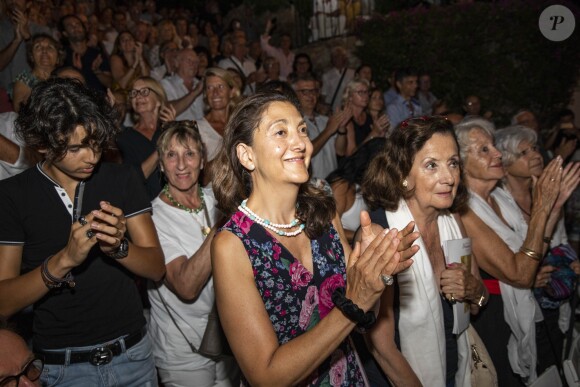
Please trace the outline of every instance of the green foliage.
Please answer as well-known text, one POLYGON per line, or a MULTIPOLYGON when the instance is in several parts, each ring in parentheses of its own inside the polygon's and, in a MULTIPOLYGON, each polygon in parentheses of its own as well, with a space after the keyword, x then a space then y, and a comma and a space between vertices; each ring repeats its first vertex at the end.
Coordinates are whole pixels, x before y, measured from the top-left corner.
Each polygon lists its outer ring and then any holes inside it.
POLYGON ((580 9, 568 1, 558 1, 572 10, 576 17, 576 31, 564 42, 551 42, 542 35, 538 26, 538 18, 542 11, 555 2, 543 0, 505 1, 490 3, 461 4, 444 7, 433 7, 429 10, 417 9, 390 14, 385 17, 371 19, 360 26, 361 39, 365 44, 357 50, 357 56, 372 65, 379 84, 388 88, 387 76, 397 67, 411 66, 430 72, 432 80, 432 90, 439 98, 443 98, 458 111, 465 96, 476 93, 482 100, 483 108, 493 111, 496 123, 502 125, 507 124, 512 114, 521 107, 530 108, 542 117, 559 108, 566 106, 577 81, 580 53, 580 9))

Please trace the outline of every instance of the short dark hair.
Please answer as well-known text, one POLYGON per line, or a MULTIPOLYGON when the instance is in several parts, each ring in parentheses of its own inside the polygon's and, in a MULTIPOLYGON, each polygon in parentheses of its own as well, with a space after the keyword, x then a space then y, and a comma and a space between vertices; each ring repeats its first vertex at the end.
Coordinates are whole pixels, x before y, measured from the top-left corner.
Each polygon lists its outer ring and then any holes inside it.
POLYGON ((58 28, 60 33, 64 32, 65 30, 64 25, 64 21, 69 18, 74 18, 78 20, 80 22, 85 33, 86 35, 87 31, 86 28, 82 20, 77 16, 73 14, 69 14, 60 18, 58 24, 58 28))
MULTIPOLYGON (((364 176, 362 187, 362 194, 365 201, 371 210, 382 208, 391 211, 397 210, 400 199, 411 197, 414 192, 403 186, 402 181, 409 175, 416 155, 434 134, 442 134, 452 136, 459 152, 459 148, 452 123, 444 117, 433 116, 410 119, 400 124, 393 132, 387 142, 385 149, 372 160, 364 176)), ((466 209, 468 198, 468 193, 463 176, 463 169, 461 165, 461 175, 456 196, 450 211, 455 212, 461 212, 466 209)))
POLYGON ((83 126, 87 132, 86 144, 91 144, 100 149, 104 149, 114 141, 120 129, 116 124, 117 113, 103 93, 91 90, 75 79, 55 78, 37 83, 33 88, 29 99, 21 108, 19 115, 15 122, 17 134, 28 147, 37 150, 46 150, 46 159, 52 161, 64 157, 67 151, 68 141, 78 125, 83 126))
POLYGON ((418 73, 414 68, 410 67, 405 67, 401 68, 398 68, 395 72, 395 83, 398 82, 402 82, 405 78, 413 76, 418 76, 418 73))
MULTIPOLYGON (((242 144, 252 145, 255 133, 259 126, 263 115, 272 103, 277 102, 291 103, 298 111, 298 106, 284 95, 276 92, 258 93, 245 99, 236 107, 229 120, 225 129, 223 146, 212 169, 212 184, 218 207, 226 214, 233 214, 242 200, 248 198, 253 189, 250 172, 244 168, 237 156, 237 145, 242 144)), ((329 227, 336 210, 336 206, 333 198, 328 196, 321 190, 306 182, 300 186, 297 207, 297 218, 306 224, 305 232, 311 239, 319 237, 329 227)))
POLYGON ((257 86, 256 91, 258 93, 266 93, 277 92, 282 94, 288 98, 295 106, 299 106, 299 101, 295 91, 287 82, 278 80, 270 80, 257 86))

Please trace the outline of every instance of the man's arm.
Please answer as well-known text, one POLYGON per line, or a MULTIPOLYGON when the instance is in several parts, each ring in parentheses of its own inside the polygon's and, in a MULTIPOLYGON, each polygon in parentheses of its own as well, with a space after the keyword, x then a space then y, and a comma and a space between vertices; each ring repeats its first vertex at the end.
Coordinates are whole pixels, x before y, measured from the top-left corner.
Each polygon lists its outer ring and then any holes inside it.
POLYGON ((178 116, 188 109, 191 104, 193 104, 197 97, 202 94, 203 88, 203 82, 198 82, 194 89, 184 96, 178 99, 173 100, 168 102, 174 108, 176 112, 176 116, 178 116))

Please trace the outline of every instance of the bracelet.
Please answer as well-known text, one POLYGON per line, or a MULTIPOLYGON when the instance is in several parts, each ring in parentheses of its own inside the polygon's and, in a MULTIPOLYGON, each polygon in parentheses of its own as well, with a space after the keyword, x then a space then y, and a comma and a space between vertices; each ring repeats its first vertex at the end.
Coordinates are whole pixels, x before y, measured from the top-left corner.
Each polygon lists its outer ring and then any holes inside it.
POLYGON ((545 237, 544 235, 543 240, 546 244, 550 245, 552 240, 552 237, 546 236, 545 237))
POLYGON ((376 321, 376 317, 374 313, 370 311, 366 313, 345 296, 345 288, 339 287, 332 293, 332 300, 336 307, 348 318, 356 323, 358 328, 365 330, 369 329, 376 321))
POLYGON ((70 288, 74 288, 76 284, 73 276, 71 272, 67 273, 65 277, 59 279, 51 275, 48 269, 48 261, 54 256, 50 256, 43 261, 41 268, 41 276, 44 282, 48 289, 54 289, 59 288, 65 285, 70 288))
POLYGON ((541 260, 542 256, 538 253, 533 250, 526 248, 522 246, 520 249, 520 253, 521 252, 530 258, 534 260, 539 262, 541 260))
POLYGON ((336 133, 341 136, 346 135, 347 133, 347 131, 346 130, 341 132, 342 131, 337 130, 337 131, 336 133))

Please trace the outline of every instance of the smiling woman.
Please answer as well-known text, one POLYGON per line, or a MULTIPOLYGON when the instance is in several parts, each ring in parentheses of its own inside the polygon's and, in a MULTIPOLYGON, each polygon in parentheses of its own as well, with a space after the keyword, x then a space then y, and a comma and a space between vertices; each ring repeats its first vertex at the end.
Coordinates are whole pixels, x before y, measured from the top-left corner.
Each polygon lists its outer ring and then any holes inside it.
POLYGON ((238 372, 232 359, 212 360, 192 351, 186 344, 183 333, 195 348, 199 348, 214 301, 213 280, 210 259, 210 245, 215 235, 216 223, 221 218, 211 188, 203 188, 199 180, 200 174, 204 167, 204 146, 194 121, 177 121, 167 125, 157 144, 160 167, 167 183, 159 196, 153 200, 153 218, 164 254, 167 273, 164 281, 152 285, 148 292, 152 307, 149 331, 153 341, 153 352, 161 380, 165 386, 184 386, 195 380, 197 385, 215 385, 228 386, 235 385, 238 372))
POLYGON ((225 131, 224 146, 218 156, 213 182, 214 191, 219 205, 230 218, 215 237, 212 246, 212 263, 217 304, 224 330, 244 376, 243 385, 302 385, 365 386, 364 372, 347 335, 356 327, 368 328, 374 323, 374 313, 369 311, 387 285, 381 280, 410 265, 409 260, 399 265, 399 261, 412 255, 403 248, 409 246, 408 229, 399 236, 396 231, 379 230, 375 235, 367 216, 361 215, 363 230, 363 243, 351 252, 336 214, 333 199, 309 184, 308 168, 312 153, 312 145, 308 137, 305 123, 296 106, 286 97, 277 93, 258 93, 241 102, 232 114, 225 131))

